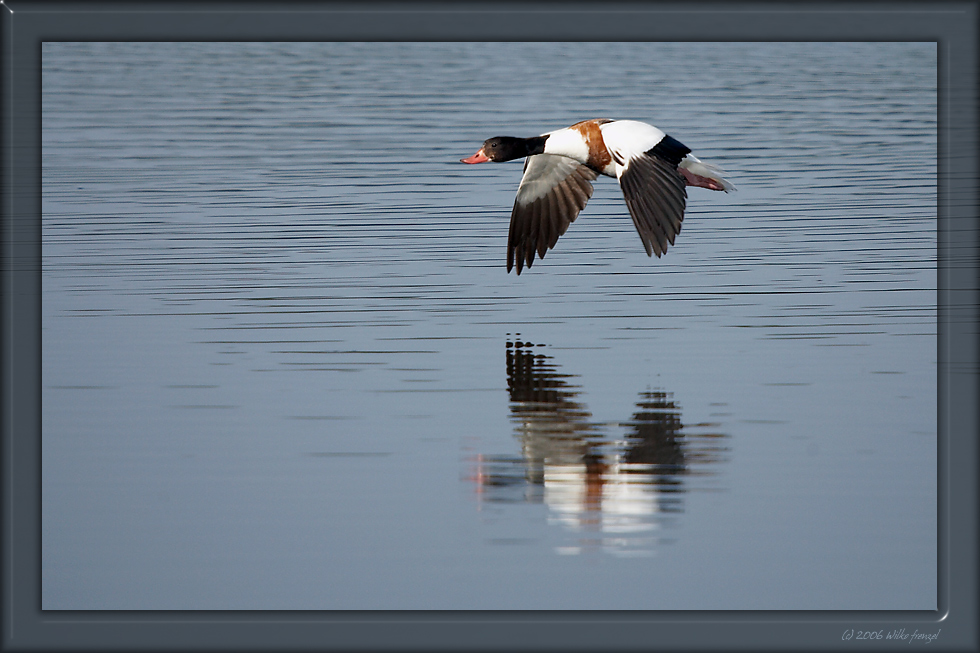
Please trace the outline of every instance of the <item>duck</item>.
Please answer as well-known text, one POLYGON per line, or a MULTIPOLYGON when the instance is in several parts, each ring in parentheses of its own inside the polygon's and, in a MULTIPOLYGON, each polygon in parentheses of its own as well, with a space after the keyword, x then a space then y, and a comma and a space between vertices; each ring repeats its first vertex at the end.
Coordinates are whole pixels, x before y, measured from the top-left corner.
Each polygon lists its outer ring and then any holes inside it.
POLYGON ((592 183, 600 175, 617 178, 627 207, 648 256, 661 257, 674 242, 681 228, 687 201, 687 186, 727 192, 736 190, 720 168, 701 161, 683 144, 653 125, 633 120, 590 119, 538 136, 526 138, 499 136, 488 139, 475 154, 459 161, 469 164, 525 159, 523 174, 511 214, 507 254, 507 273, 515 267, 519 276, 524 267, 531 268, 536 255, 543 259, 586 205, 593 193, 592 183))

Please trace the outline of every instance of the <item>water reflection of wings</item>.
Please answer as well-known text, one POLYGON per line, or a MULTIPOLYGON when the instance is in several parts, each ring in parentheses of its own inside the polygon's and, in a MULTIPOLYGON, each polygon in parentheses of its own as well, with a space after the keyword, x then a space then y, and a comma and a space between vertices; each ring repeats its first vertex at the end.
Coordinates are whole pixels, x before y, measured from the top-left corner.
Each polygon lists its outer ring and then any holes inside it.
POLYGON ((624 445, 618 457, 620 474, 636 483, 654 485, 660 494, 659 501, 661 512, 680 512, 680 500, 669 495, 683 491, 681 476, 686 472, 686 462, 680 410, 668 393, 648 391, 641 393, 635 412, 630 420, 621 425, 630 429, 624 440, 624 445))
POLYGON ((630 421, 616 425, 626 431, 621 435, 608 433, 617 426, 596 423, 578 396, 580 387, 570 382, 574 375, 560 373, 550 356, 535 352, 536 345, 520 341, 507 342, 507 378, 511 414, 522 449, 520 458, 479 455, 475 478, 482 500, 495 502, 518 501, 543 502, 549 506, 549 520, 582 534, 576 546, 566 547, 564 552, 578 552, 584 548, 599 548, 624 555, 648 552, 657 540, 653 535, 667 514, 682 512, 680 493, 684 491, 683 475, 691 474, 694 467, 723 460, 725 447, 713 439, 721 436, 685 436, 680 411, 669 392, 642 392, 630 421))
POLYGON ((623 425, 632 428, 626 438, 623 460, 629 463, 639 465, 662 478, 666 478, 672 475, 709 475, 714 473, 712 466, 725 461, 728 449, 725 435, 705 429, 715 424, 689 424, 685 427, 681 422, 680 410, 668 392, 643 392, 631 420, 623 425))
POLYGON ((546 355, 533 353, 533 344, 518 341, 507 348, 507 377, 511 411, 522 446, 522 454, 533 482, 543 482, 544 465, 581 464, 595 457, 590 451, 591 441, 597 434, 596 429, 590 421, 592 414, 575 398, 579 393, 577 387, 567 383, 573 375, 561 374, 546 355))

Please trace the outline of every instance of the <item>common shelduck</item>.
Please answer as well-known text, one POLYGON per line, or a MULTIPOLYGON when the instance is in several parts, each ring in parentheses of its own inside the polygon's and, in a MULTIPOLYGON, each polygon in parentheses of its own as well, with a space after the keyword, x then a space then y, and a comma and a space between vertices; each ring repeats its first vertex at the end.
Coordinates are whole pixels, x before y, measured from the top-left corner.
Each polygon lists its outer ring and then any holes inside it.
POLYGON ((531 268, 536 252, 542 259, 585 206, 593 191, 592 182, 600 173, 618 179, 629 211, 648 255, 661 256, 674 241, 681 228, 687 198, 686 185, 728 192, 735 189, 719 169, 694 157, 688 147, 648 123, 626 120, 591 119, 535 137, 519 138, 505 136, 488 139, 474 155, 460 160, 465 163, 502 162, 526 157, 523 175, 512 212, 508 239, 507 266, 508 273, 516 263, 518 276, 525 264, 531 268))

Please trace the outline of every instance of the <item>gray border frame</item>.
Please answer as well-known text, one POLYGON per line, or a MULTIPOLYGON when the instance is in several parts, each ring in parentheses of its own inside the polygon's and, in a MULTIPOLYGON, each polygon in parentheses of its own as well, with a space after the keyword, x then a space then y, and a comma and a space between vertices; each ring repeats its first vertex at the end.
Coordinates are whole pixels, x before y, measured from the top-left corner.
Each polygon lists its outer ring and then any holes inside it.
POLYGON ((889 641, 844 639, 849 630, 942 631, 929 650, 980 650, 977 620, 978 386, 977 93, 980 2, 832 3, 828 2, 586 3, 453 4, 433 3, 298 4, 194 2, 51 2, 43 0, 5 0, 0 7, 0 150, 2 235, 0 325, 0 410, 2 429, 0 649, 5 650, 150 649, 323 650, 702 650, 888 649, 889 641), (57 612, 40 610, 40 101, 40 43, 47 40, 638 40, 702 41, 835 40, 926 41, 939 43, 938 431, 939 435, 939 611, 918 612, 353 612, 57 612))

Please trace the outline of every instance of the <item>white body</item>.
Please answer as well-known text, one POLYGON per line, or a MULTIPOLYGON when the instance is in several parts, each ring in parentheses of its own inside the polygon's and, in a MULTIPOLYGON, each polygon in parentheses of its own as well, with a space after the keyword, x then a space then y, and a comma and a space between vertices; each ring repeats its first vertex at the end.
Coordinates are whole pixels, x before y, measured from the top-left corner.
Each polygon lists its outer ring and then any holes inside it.
MULTIPOLYGON (((643 122, 628 120, 616 120, 599 125, 599 129, 605 146, 614 159, 600 171, 605 175, 619 179, 631 160, 643 155, 658 144, 666 134, 658 128, 643 122), (622 160, 624 164, 617 164, 616 159, 622 160)), ((542 134, 548 137, 544 149, 545 153, 569 158, 584 164, 590 161, 590 148, 581 131, 571 128, 565 128, 542 134)), ((714 166, 702 162, 691 154, 687 154, 677 167, 686 169, 696 175, 712 179, 721 184, 726 192, 736 188, 723 177, 723 172, 714 166)))
POLYGON ((643 154, 657 145, 664 138, 665 133, 658 128, 642 122, 626 120, 618 120, 600 126, 601 134, 607 148, 613 156, 625 162, 622 166, 614 162, 601 172, 606 175, 617 177, 621 176, 623 169, 629 166, 629 161, 643 154))

